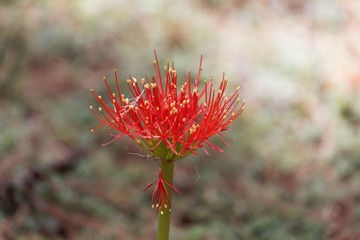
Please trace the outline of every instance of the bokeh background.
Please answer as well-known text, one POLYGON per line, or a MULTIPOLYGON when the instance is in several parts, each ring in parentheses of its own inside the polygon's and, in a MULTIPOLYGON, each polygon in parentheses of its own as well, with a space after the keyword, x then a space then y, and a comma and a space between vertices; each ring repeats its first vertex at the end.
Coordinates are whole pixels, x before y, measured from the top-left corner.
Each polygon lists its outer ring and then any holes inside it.
POLYGON ((99 146, 111 140, 108 129, 100 129, 93 135, 89 130, 99 124, 88 110, 89 105, 97 106, 88 89, 105 90, 101 78, 113 79, 113 69, 117 68, 119 75, 124 81, 129 74, 137 78, 152 74, 153 49, 156 49, 162 66, 168 60, 174 60, 180 77, 184 77, 186 69, 197 71, 200 53, 204 55, 202 79, 208 79, 213 75, 219 81, 224 70, 233 87, 241 85, 241 96, 247 99, 245 111, 226 134, 232 141, 229 147, 217 142, 226 152, 222 154, 212 151, 208 157, 202 153, 177 162, 175 173, 175 185, 183 194, 173 198, 172 239, 183 240, 252 239, 256 240, 309 239, 359 240, 360 235, 360 4, 358 0, 333 1, 319 0, 186 0, 182 1, 96 0, 2 0, 0 4, 0 239, 156 239, 156 212, 150 208, 151 192, 141 191, 157 177, 157 160, 142 155, 142 150, 125 138, 105 147, 99 146))

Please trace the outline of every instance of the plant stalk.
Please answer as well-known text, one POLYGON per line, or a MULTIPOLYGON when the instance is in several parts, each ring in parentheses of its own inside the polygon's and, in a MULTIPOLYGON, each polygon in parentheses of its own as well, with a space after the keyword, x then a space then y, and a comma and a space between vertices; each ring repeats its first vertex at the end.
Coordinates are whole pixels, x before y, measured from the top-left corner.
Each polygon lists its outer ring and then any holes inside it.
MULTIPOLYGON (((158 217, 158 235, 157 239, 160 240, 169 240, 170 222, 171 211, 169 211, 171 207, 169 205, 167 209, 162 209, 163 215, 159 210, 158 217)), ((161 165, 163 177, 165 181, 172 185, 173 179, 174 162, 173 161, 169 161, 163 160, 161 165)), ((172 194, 173 190, 170 186, 166 186, 166 190, 167 188, 169 202, 171 203, 172 194)))

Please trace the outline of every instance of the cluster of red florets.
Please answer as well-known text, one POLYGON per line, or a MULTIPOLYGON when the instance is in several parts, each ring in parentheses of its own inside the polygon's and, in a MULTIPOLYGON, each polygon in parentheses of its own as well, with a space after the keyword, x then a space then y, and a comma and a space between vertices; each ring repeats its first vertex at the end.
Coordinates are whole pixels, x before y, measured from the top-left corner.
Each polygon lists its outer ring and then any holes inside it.
POLYGON ((230 96, 226 96, 225 91, 227 84, 227 79, 223 76, 218 90, 213 89, 213 81, 205 82, 202 90, 199 90, 201 66, 201 60, 197 77, 192 85, 190 71, 186 75, 186 81, 178 88, 177 73, 173 65, 164 67, 164 79, 161 73, 156 55, 154 63, 155 75, 151 79, 147 77, 139 82, 134 78, 127 79, 128 86, 133 96, 129 99, 122 95, 117 75, 115 70, 116 92, 112 91, 105 77, 104 81, 108 91, 107 97, 111 104, 106 103, 102 96, 98 95, 91 89, 92 93, 100 104, 99 113, 95 113, 91 105, 90 108, 94 114, 100 121, 100 126, 105 125, 113 129, 117 132, 113 139, 119 138, 125 135, 129 136, 151 154, 161 159, 176 160, 195 152, 199 148, 203 148, 205 142, 211 149, 222 151, 208 139, 214 135, 219 135, 242 111, 244 107, 244 101, 240 102, 238 88, 230 96), (163 151, 164 147, 170 151, 163 151))
MULTIPOLYGON (((202 90, 199 89, 200 81, 200 74, 202 70, 202 56, 196 79, 192 82, 190 72, 186 72, 186 81, 179 87, 177 81, 177 73, 173 64, 164 67, 164 77, 161 73, 156 54, 154 64, 155 76, 143 79, 139 82, 134 78, 130 77, 127 81, 128 86, 132 94, 130 99, 125 97, 121 92, 116 70, 114 70, 116 82, 116 90, 112 91, 104 76, 104 81, 108 92, 107 97, 110 103, 106 103, 102 96, 97 94, 91 89, 92 94, 100 104, 99 113, 95 112, 91 105, 90 108, 94 115, 99 119, 100 123, 97 128, 105 125, 115 130, 114 140, 127 135, 135 141, 151 155, 163 161, 174 161, 191 154, 196 154, 197 148, 202 148, 207 153, 204 143, 214 150, 222 151, 208 139, 215 134, 222 139, 221 132, 227 129, 229 124, 243 112, 244 102, 239 99, 239 87, 227 98, 225 91, 228 80, 223 76, 218 90, 213 89, 213 80, 205 81, 202 90)), ((170 202, 166 186, 176 191, 178 190, 163 179, 161 167, 160 169, 158 179, 146 188, 154 187, 152 198, 152 205, 157 207, 161 214, 163 209, 170 208, 170 202)))

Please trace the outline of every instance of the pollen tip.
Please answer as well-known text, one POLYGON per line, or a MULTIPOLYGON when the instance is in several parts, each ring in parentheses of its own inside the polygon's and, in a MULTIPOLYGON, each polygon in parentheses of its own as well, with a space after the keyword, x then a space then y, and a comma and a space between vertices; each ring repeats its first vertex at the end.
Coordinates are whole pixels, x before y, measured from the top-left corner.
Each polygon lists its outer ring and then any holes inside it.
POLYGON ((89 106, 90 110, 93 111, 93 106, 89 106))
POLYGON ((102 112, 102 108, 100 107, 97 109, 101 112, 102 112))
POLYGON ((136 139, 136 143, 139 144, 142 142, 138 139, 136 139))
POLYGON ((165 213, 162 211, 160 211, 161 215, 163 215, 165 213))
POLYGON ((113 71, 116 72, 116 69, 114 67, 113 71))
POLYGON ((151 207, 154 208, 155 205, 153 203, 151 207))
POLYGON ((94 132, 94 129, 91 129, 90 132, 94 132))
POLYGON ((94 91, 91 87, 90 92, 94 92, 94 91))
POLYGON ((103 80, 106 80, 106 78, 107 77, 103 76, 103 80))
POLYGON ((240 86, 239 86, 235 89, 238 90, 240 89, 240 86))
POLYGON ((98 95, 98 99, 102 100, 100 99, 102 99, 101 95, 98 95))
POLYGON ((164 207, 167 208, 167 206, 168 205, 164 204, 164 207))

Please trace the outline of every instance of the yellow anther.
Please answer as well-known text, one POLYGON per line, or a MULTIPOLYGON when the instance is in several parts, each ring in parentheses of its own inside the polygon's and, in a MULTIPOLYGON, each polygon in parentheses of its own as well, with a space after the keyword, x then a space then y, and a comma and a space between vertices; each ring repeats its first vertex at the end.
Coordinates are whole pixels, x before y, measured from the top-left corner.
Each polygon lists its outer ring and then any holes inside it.
POLYGON ((112 97, 115 98, 116 97, 115 93, 112 93, 112 97))
POLYGON ((148 83, 144 85, 144 88, 149 89, 150 87, 150 85, 148 83))
POLYGON ((164 204, 164 207, 167 208, 167 206, 168 205, 164 204))
POLYGON ((154 208, 154 204, 152 204, 152 208, 154 208))
POLYGON ((137 82, 136 78, 133 77, 132 80, 136 83, 137 82))
POLYGON ((127 79, 127 83, 130 84, 132 82, 131 79, 127 79))
POLYGON ((94 132, 94 129, 89 130, 92 132, 94 132))
POLYGON ((94 91, 91 87, 90 92, 94 92, 94 91))
POLYGON ((90 110, 93 111, 93 106, 89 106, 90 110))
POLYGON ((102 99, 101 95, 98 95, 98 99, 102 100, 100 99, 102 99))
POLYGON ((138 139, 136 139, 136 143, 139 144, 142 142, 138 139))
POLYGON ((165 213, 162 211, 160 211, 161 215, 163 215, 165 213))
POLYGON ((97 109, 101 112, 102 112, 102 108, 100 107, 97 109))

